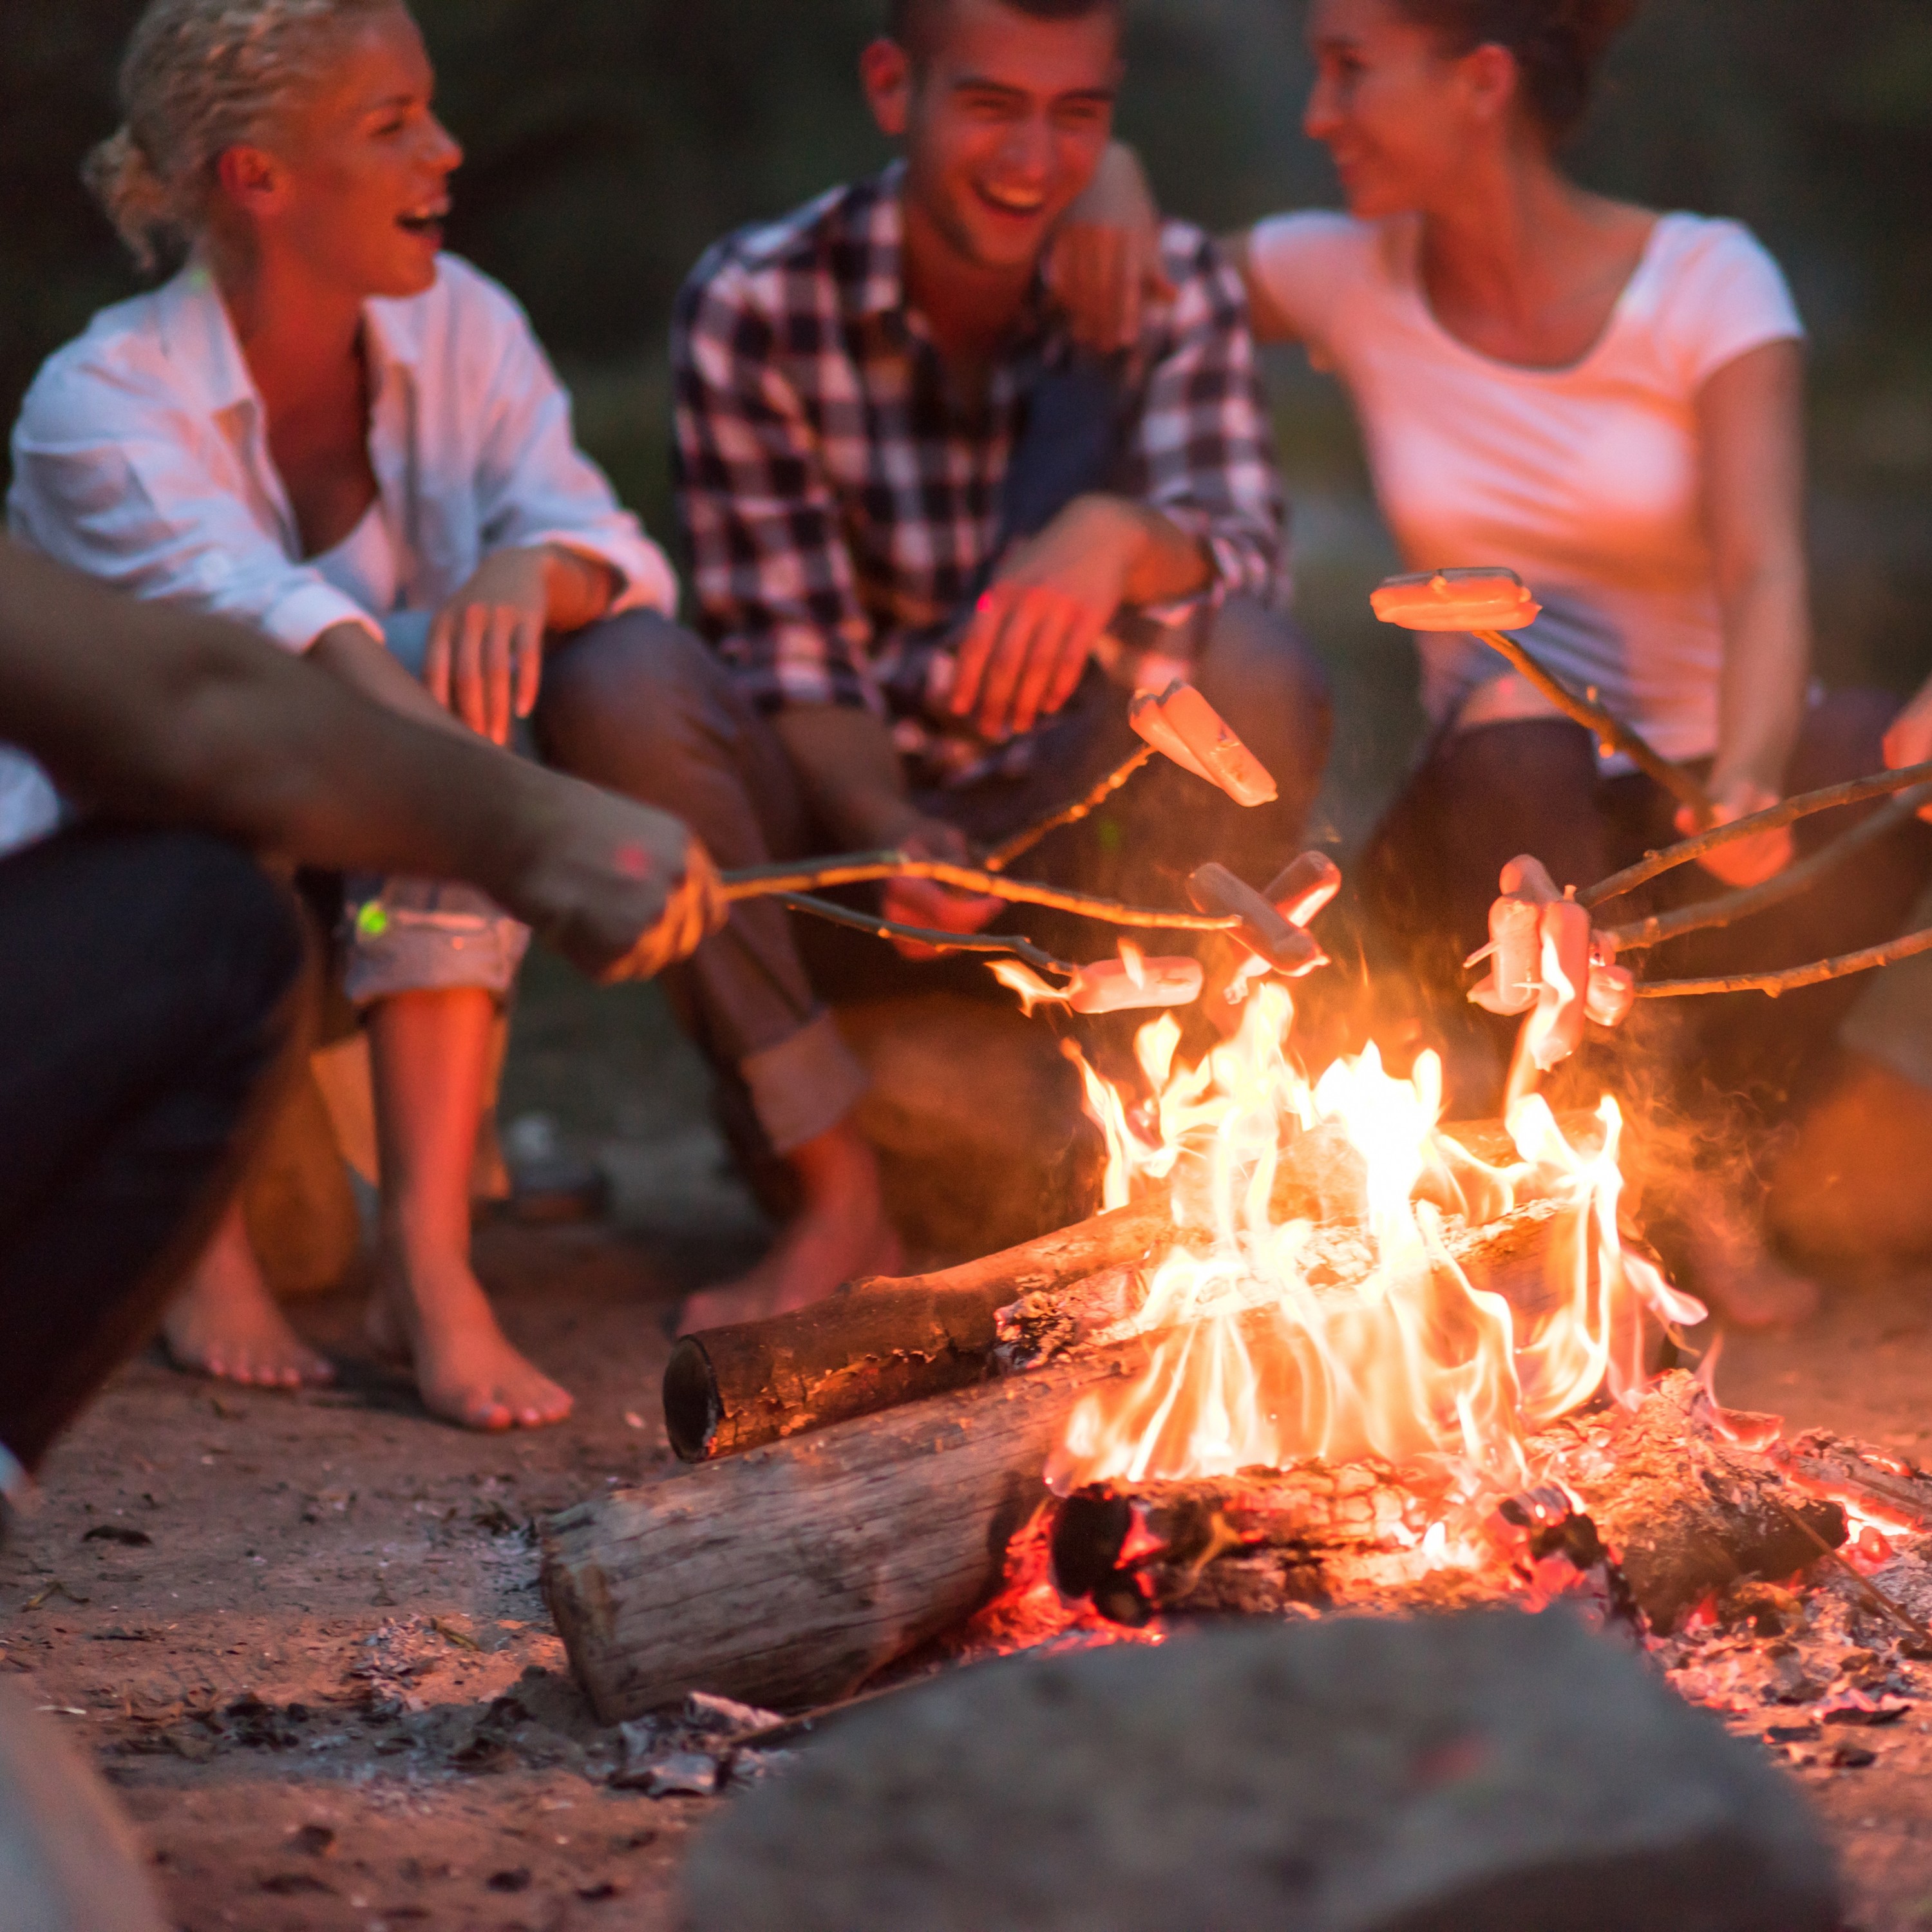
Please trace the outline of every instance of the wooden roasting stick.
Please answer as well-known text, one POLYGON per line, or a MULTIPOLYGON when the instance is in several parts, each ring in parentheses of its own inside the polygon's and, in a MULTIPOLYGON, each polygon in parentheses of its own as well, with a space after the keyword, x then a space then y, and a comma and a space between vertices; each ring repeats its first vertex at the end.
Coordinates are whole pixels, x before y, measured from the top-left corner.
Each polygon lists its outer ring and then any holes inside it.
MULTIPOLYGON (((1000 1372, 998 1315, 1030 1295, 1052 1298, 1198 1236, 1165 1196, 1131 1205, 992 1256, 924 1277, 860 1281, 850 1291, 794 1314, 683 1336, 674 1347, 663 1385, 667 1430, 673 1449, 686 1462, 710 1461, 986 1380, 1000 1372)), ((1277 1214, 1323 1221, 1354 1218, 1360 1192, 1358 1161, 1332 1129, 1304 1135, 1286 1150, 1274 1195, 1277 1214)), ((1466 1153, 1493 1166, 1507 1166, 1519 1157, 1501 1125, 1484 1121, 1444 1130, 1466 1153)), ((1564 1129, 1580 1145, 1599 1129, 1593 1116, 1565 1116, 1564 1129)))
POLYGON ((1694 776, 1660 755, 1638 734, 1594 700, 1574 694, 1508 632, 1526 627, 1541 610, 1516 573, 1502 568, 1471 568, 1426 572, 1389 578, 1372 595, 1372 605, 1379 620, 1414 631, 1466 632, 1499 654, 1553 705, 1593 733, 1604 747, 1622 753, 1708 823, 1713 814, 1712 801, 1694 776))

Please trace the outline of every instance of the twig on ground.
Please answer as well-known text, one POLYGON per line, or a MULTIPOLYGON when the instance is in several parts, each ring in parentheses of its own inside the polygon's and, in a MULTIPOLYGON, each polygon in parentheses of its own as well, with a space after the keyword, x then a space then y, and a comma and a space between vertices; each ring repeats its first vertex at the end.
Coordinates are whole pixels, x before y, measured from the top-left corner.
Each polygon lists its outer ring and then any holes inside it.
POLYGON ((1076 803, 1014 835, 988 853, 984 863, 988 872, 1001 873, 1054 832, 1082 821, 1130 781, 1155 755, 1153 746, 1144 746, 1106 777, 1093 791, 1076 803))
POLYGON ((1818 813, 1932 784, 1932 762, 1865 778, 1789 799, 1764 812, 1708 830, 1673 845, 1647 854, 1645 859, 1576 895, 1579 903, 1592 908, 1636 889, 1665 873, 1737 840, 1780 829, 1818 813))
POLYGON ((1606 933, 1620 954, 1648 949, 1689 933, 1726 926, 1802 892, 1844 862, 1912 821, 1921 800, 1916 799, 1894 800, 1811 856, 1759 886, 1694 904, 1672 914, 1656 916, 1606 933))
POLYGON ((1544 696, 1568 716, 1592 732, 1605 746, 1623 753, 1650 777, 1708 820, 1712 812, 1712 800, 1695 777, 1660 754, 1641 736, 1594 701, 1570 692, 1514 638, 1502 632, 1479 629, 1473 633, 1478 640, 1500 654, 1544 696))
POLYGON ((1781 1513, 1838 1568, 1850 1577, 1869 1604, 1888 1615, 1922 1638, 1932 1642, 1932 1631, 1899 1601, 1863 1575, 1839 1550, 1833 1548, 1796 1510, 1773 1498, 1781 1513))
POLYGON ((1012 956, 1042 972, 1048 972, 1070 979, 1078 976, 1079 968, 1058 960, 1024 938, 1015 936, 962 934, 904 926, 806 895, 784 892, 770 896, 788 909, 881 938, 920 944, 937 952, 1012 956))
POLYGON ((778 866, 732 872, 722 876, 727 902, 814 892, 840 886, 903 878, 923 879, 1021 904, 1034 904, 1122 927, 1208 932, 1231 931, 1240 923, 1238 919, 1129 906, 1116 902, 1011 879, 980 868, 917 858, 895 851, 830 859, 800 866, 778 866))
POLYGON ((1894 964, 1932 950, 1932 928, 1874 947, 1775 973, 1640 983, 1635 991, 1639 999, 1684 998, 1757 991, 1774 998, 1783 994, 1894 964))

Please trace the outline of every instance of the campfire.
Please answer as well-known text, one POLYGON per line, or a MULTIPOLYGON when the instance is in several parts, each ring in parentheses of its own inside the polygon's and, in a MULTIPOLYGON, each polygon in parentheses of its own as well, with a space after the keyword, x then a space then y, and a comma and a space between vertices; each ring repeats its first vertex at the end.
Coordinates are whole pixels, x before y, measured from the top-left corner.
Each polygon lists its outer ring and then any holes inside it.
MULTIPOLYGON (((1044 1240, 928 1278, 868 1283, 803 1314, 686 1340, 664 1390, 672 1443, 696 1468, 668 1484, 602 1498, 552 1520, 544 1534, 546 1589, 579 1676, 607 1719, 636 1718, 701 1690, 794 1712, 964 1659, 1034 1646, 1156 1640, 1197 1619, 1570 1603, 1624 1641, 1649 1643, 1694 1699, 1769 1714, 1778 1748, 1807 1750, 1824 1724, 1887 1723, 1905 1710, 1912 1658, 1931 1655, 1932 1572, 1913 1540, 1932 1528, 1932 1480, 1893 1458, 1816 1432, 1786 1440, 1776 1418, 1730 1413, 1682 1364, 1684 1331, 1704 1319, 1629 1225, 1624 1178, 1634 1132, 1616 1100, 1559 1115, 1538 1091, 1532 1013, 1502 1123, 1445 1124, 1439 1064, 1426 1052, 1400 1078, 1370 1049, 1310 1075, 1294 1054, 1293 994, 1274 980, 1251 990, 1233 1036, 1190 1061, 1171 1013, 1139 1032, 1136 1090, 1120 1091, 1080 1061, 1088 1106, 1107 1144, 1100 1214, 1044 1240)), ((1040 997, 1021 968, 1000 967, 1023 996, 1040 997)))

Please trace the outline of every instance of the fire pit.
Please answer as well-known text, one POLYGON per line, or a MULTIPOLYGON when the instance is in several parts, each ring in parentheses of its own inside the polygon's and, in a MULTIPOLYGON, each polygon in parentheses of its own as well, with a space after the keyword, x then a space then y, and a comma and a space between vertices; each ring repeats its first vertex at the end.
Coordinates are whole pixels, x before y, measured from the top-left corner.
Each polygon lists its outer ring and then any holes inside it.
POLYGON ((606 1497, 553 1519, 544 1531, 545 1588, 577 1672, 606 1720, 634 1717, 701 1689, 789 1712, 948 1661, 1035 1646, 1154 1641, 1189 1620, 1546 1604, 1564 1598, 1628 1639, 1656 1645, 1692 1696, 1779 1697, 1785 1677, 1811 1695, 1799 1746, 1836 1724, 1888 1722, 1927 1640, 1932 1574, 1904 1540, 1932 1528, 1932 1482, 1893 1459, 1819 1435, 1785 1440, 1774 1418, 1732 1414, 1671 1358, 1704 1310, 1671 1286, 1623 1210, 1627 1125, 1615 1102, 1561 1118, 1522 1080, 1502 1124, 1446 1130, 1433 1057, 1399 1079, 1370 1051, 1309 1078, 1293 1058, 1292 996, 1271 982, 1249 1000, 1238 1033, 1194 1065, 1180 1064, 1179 1026, 1163 1016, 1139 1034, 1140 1092, 1124 1094, 1081 1066, 1108 1150, 1100 1217, 1039 1243, 917 1282, 863 1283, 819 1310, 683 1343, 666 1383, 673 1442, 699 1468, 653 1490, 606 1497))

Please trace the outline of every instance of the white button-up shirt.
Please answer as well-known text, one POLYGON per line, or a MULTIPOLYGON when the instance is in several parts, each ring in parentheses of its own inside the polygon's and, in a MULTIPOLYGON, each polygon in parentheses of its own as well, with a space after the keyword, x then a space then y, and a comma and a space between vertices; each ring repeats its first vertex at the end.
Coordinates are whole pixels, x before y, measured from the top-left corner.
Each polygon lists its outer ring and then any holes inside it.
MULTIPOLYGON (((380 638, 381 613, 365 610, 304 562, 299 529, 268 447, 267 416, 212 274, 195 262, 160 290, 100 312, 83 334, 48 360, 28 392, 14 434, 8 525, 15 538, 134 596, 174 600, 250 623, 295 652, 342 622, 359 622, 380 638)), ((369 452, 387 522, 398 542, 402 608, 433 610, 458 592, 488 554, 553 543, 608 564, 621 581, 614 610, 675 608, 677 586, 670 564, 574 442, 569 400, 515 301, 460 258, 443 256, 434 288, 418 297, 366 304, 364 339, 371 384, 369 452)), ((52 788, 23 755, 0 746, 0 853, 45 833, 57 817, 52 788)))

